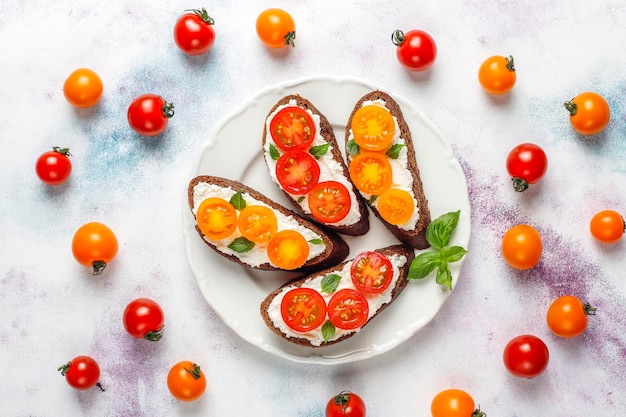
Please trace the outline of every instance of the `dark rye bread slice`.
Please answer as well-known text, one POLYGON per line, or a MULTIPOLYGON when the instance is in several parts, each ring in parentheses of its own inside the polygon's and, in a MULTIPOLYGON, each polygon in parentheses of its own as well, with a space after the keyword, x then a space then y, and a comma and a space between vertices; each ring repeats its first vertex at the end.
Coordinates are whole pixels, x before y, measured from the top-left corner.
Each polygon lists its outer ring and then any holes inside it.
MULTIPOLYGON (((188 201, 189 207, 193 215, 194 199, 194 187, 200 183, 206 183, 224 187, 229 187, 234 190, 249 194, 253 198, 266 204, 274 210, 297 220, 300 225, 311 230, 315 233, 321 236, 326 247, 324 252, 309 260, 301 267, 295 270, 301 272, 310 272, 322 269, 336 264, 344 260, 349 255, 349 248, 346 242, 337 234, 331 231, 325 230, 318 225, 313 223, 273 201, 259 192, 237 181, 214 176, 197 176, 190 181, 188 187, 188 201)), ((204 242, 215 251, 226 258, 243 266, 251 267, 236 256, 224 252, 218 249, 218 247, 204 236, 197 224, 195 225, 196 230, 204 242)), ((281 270, 271 265, 269 262, 253 268, 264 270, 281 270)))
MULTIPOLYGON (((364 235, 369 229, 369 214, 366 205, 357 189, 352 183, 350 179, 349 172, 342 155, 331 124, 328 120, 311 102, 299 95, 289 95, 284 97, 276 103, 268 113, 267 118, 280 106, 288 105, 291 100, 295 100, 297 105, 305 110, 309 110, 320 117, 320 126, 319 133, 326 142, 331 143, 331 149, 332 158, 342 167, 343 175, 346 179, 355 198, 360 216, 360 220, 350 225, 322 224, 325 228, 333 230, 341 234, 356 236, 364 235)), ((320 223, 314 217, 304 212, 299 203, 277 184, 300 213, 312 221, 320 223)), ((267 122, 264 126, 262 141, 262 147, 264 153, 265 151, 265 146, 270 134, 267 130, 267 122)), ((268 170, 272 168, 267 166, 268 170)))
MULTIPOLYGON (((385 102, 385 106, 390 112, 396 118, 400 132, 400 137, 404 139, 406 144, 408 164, 408 170, 410 171, 413 181, 412 194, 416 198, 420 216, 415 228, 411 230, 405 230, 384 220, 377 209, 367 200, 368 204, 373 212, 388 229, 402 242, 416 249, 424 249, 430 246, 426 239, 426 230, 431 220, 427 199, 424 192, 419 169, 416 159, 413 141, 410 130, 402 113, 400 106, 389 94, 377 90, 369 93, 362 97, 355 105, 347 123, 346 128, 345 143, 347 147, 350 136, 352 120, 357 110, 361 108, 364 102, 368 101, 381 100, 385 102)), ((350 155, 347 151, 346 154, 350 163, 350 155)))
MULTIPOLYGON (((271 293, 264 299, 260 306, 260 313, 267 327, 277 335, 285 340, 298 345, 315 348, 319 347, 323 347, 336 344, 353 336, 359 332, 346 333, 338 339, 323 343, 319 346, 313 345, 305 337, 288 337, 277 327, 276 327, 268 314, 268 309, 273 299, 286 287, 301 287, 307 279, 314 277, 323 276, 340 271, 348 263, 353 261, 349 260, 324 270, 309 275, 296 278, 288 282, 271 293)), ((394 287, 391 290, 391 299, 388 303, 381 305, 377 312, 360 328, 362 329, 376 317, 395 300, 408 284, 407 274, 411 263, 415 256, 414 250, 406 245, 394 245, 377 249, 375 251, 389 257, 396 254, 405 256, 407 260, 405 264, 399 268, 399 276, 394 287)))

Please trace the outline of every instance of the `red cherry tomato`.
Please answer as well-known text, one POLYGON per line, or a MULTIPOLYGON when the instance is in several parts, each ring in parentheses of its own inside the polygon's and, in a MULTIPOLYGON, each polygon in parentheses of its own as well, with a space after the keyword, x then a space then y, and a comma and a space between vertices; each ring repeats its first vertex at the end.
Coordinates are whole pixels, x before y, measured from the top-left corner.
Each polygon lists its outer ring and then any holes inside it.
POLYGON ((326 181, 317 184, 309 193, 308 204, 312 214, 315 219, 321 222, 330 224, 339 222, 347 216, 351 207, 351 199, 348 189, 340 183, 335 181, 326 181))
POLYGON ((208 14, 205 8, 188 11, 178 18, 174 28, 174 40, 178 47, 185 53, 189 55, 202 55, 210 50, 215 40, 215 32, 213 28, 214 20, 208 14))
POLYGON ((315 329, 323 324, 326 317, 326 304, 324 299, 320 293, 310 288, 295 288, 286 293, 281 302, 281 315, 286 324, 292 329, 298 332, 304 332, 315 329))
POLYGON ((350 269, 352 281, 358 290, 366 294, 379 294, 389 287, 393 277, 393 268, 389 259, 380 253, 372 251, 366 251, 357 255, 353 261, 350 269))
POLYGON ((392 36, 392 41, 397 47, 397 57, 401 64, 411 71, 423 71, 428 69, 433 65, 437 55, 437 48, 434 39, 427 33, 421 30, 414 30, 404 33, 400 30, 395 30, 392 36))
POLYGON ((506 161, 506 167, 509 174, 512 177, 514 189, 519 192, 525 191, 529 185, 537 183, 546 173, 548 164, 547 157, 542 148, 535 144, 529 143, 523 143, 511 149, 506 161))
POLYGON ((316 130, 314 122, 312 118, 307 111, 297 106, 290 106, 282 109, 273 117, 270 123, 270 133, 275 144, 281 149, 285 151, 296 150, 308 150, 315 138, 316 130))
POLYGON ((343 391, 338 394, 329 400, 326 407, 325 417, 366 417, 366 406, 362 398, 356 394, 349 391, 343 391))
POLYGON ((276 166, 276 175, 279 182, 283 189, 291 194, 298 195, 304 195, 310 192, 319 181, 320 171, 319 165, 312 155, 304 151, 290 151, 283 154, 278 160, 276 166))
POLYGON ((161 134, 166 130, 168 123, 168 119, 174 115, 174 107, 172 103, 168 103, 160 96, 153 94, 144 94, 133 100, 128 109, 127 116, 130 127, 136 132, 143 136, 155 136, 161 134))
POLYGON ((52 185, 54 186, 62 184, 69 178, 72 168, 72 164, 69 158, 71 155, 68 148, 53 147, 53 151, 48 151, 42 154, 38 159, 36 163, 36 172, 41 181, 48 185, 52 185))
POLYGON ((510 373, 518 377, 525 378, 533 378, 538 376, 546 369, 549 359, 549 352, 547 347, 543 341, 537 337, 532 335, 522 335, 512 339, 505 347, 503 355, 504 364, 510 373))
POLYGON ((369 306, 367 300, 363 294, 358 291, 351 289, 343 289, 336 292, 329 301, 327 309, 330 322, 337 328, 348 330, 354 330, 364 325, 367 321, 369 317, 369 306))
POLYGON ((74 388, 80 390, 87 390, 97 385, 102 389, 98 382, 100 375, 100 369, 98 363, 92 358, 88 356, 77 356, 69 362, 59 367, 58 370, 65 377, 68 384, 74 388))
POLYGON ((146 298, 140 298, 132 301, 127 305, 123 314, 123 321, 126 331, 132 336, 136 338, 141 338, 152 341, 157 341, 161 339, 163 330, 164 316, 162 309, 157 303, 150 299, 146 298))

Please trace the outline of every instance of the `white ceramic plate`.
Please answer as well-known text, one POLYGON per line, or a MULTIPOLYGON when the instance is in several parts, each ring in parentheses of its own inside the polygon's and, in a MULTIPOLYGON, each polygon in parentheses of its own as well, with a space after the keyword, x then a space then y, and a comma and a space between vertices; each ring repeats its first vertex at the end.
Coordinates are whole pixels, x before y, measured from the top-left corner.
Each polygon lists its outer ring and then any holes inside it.
MULTIPOLYGON (((268 352, 296 362, 327 364, 345 363, 365 359, 388 351, 412 336, 432 319, 451 293, 436 284, 433 277, 411 282, 397 300, 356 335, 338 344, 320 348, 306 348, 282 340, 266 327, 259 313, 260 304, 266 295, 294 276, 289 273, 252 270, 231 262, 215 253, 204 243, 195 230, 195 223, 185 197, 183 205, 183 229, 189 263, 204 297, 219 316, 242 338, 268 352)), ((382 88, 356 79, 332 77, 315 77, 286 83, 264 90, 245 103, 219 126, 201 149, 191 172, 191 177, 198 175, 213 175, 241 181, 290 208, 289 203, 270 178, 261 155, 261 137, 266 115, 277 101, 288 94, 299 94, 311 101, 328 119, 332 125, 339 143, 343 143, 345 125, 355 103, 368 92, 382 88)), ((461 216, 451 243, 467 247, 470 236, 470 207, 465 176, 451 148, 437 128, 405 98, 389 92, 398 101, 412 133, 419 167, 432 218, 451 211, 461 210, 461 216)), ((362 251, 399 243, 371 214, 371 229, 366 236, 345 238, 351 248, 351 257, 362 251)), ((457 283, 461 266, 461 262, 451 265, 453 287, 457 283)))

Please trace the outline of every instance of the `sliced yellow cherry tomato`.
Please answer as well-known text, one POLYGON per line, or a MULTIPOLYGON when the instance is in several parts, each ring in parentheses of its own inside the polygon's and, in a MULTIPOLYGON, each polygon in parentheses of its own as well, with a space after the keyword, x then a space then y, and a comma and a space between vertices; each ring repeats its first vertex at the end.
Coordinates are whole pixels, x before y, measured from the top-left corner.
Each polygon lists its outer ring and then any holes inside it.
POLYGON ((371 152, 363 152, 352 159, 349 169, 351 178, 355 186, 364 193, 372 195, 379 195, 389 188, 392 183, 392 169, 387 157, 383 154, 371 152))
POLYGON ((378 105, 368 105, 360 108, 355 114, 352 119, 351 127, 353 132, 355 142, 365 151, 382 151, 386 150, 391 146, 395 131, 395 126, 393 118, 388 110, 378 105))
POLYGON ((198 226, 204 235, 211 240, 221 240, 231 235, 236 230, 237 224, 237 214, 235 208, 227 201, 221 198, 214 197, 205 199, 200 205, 196 215, 198 226))
POLYGON ((238 227, 241 234, 250 241, 257 243, 264 243, 268 242, 273 238, 277 231, 277 219, 275 213, 269 208, 265 206, 255 205, 251 206, 247 206, 240 212, 238 220, 238 227))
POLYGON ((398 225, 406 224, 410 219, 413 214, 414 208, 414 202, 410 193, 404 190, 392 188, 381 194, 378 200, 377 209, 384 220, 391 224, 398 225))
POLYGON ((300 267, 307 261, 309 254, 309 244, 301 234, 292 230, 284 230, 277 233, 269 243, 267 252, 270 260, 277 267, 287 270, 292 270, 300 267))

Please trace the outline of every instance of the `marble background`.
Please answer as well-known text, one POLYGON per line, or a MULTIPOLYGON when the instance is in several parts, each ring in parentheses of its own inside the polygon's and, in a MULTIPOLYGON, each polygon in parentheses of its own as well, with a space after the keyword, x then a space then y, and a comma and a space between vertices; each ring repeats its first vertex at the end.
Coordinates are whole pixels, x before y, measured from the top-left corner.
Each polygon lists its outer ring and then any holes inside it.
POLYGON ((0 7, 0 98, 0 140, 4 156, 0 172, 0 416, 323 416, 327 400, 345 388, 363 396, 370 416, 429 416, 430 400, 439 391, 453 386, 467 390, 490 416, 621 416, 626 406, 626 331, 625 241, 611 246, 595 243, 587 229, 592 214, 607 207, 626 213, 626 80, 626 4, 622 0, 410 1, 216 1, 202 4, 187 1, 54 1, 3 1, 0 7), (182 201, 193 161, 214 127, 259 90, 285 81, 318 75, 354 76, 406 97, 440 128, 454 150, 466 174, 472 209, 472 236, 459 283, 435 319, 405 343, 387 353, 365 361, 333 366, 297 364, 271 355, 243 341, 223 323, 203 298, 186 260, 181 221, 182 201), (109 224, 120 240, 120 253, 99 278, 75 262, 69 249, 73 233, 82 223, 95 220, 109 224), (545 340, 552 354, 547 372, 534 380, 519 379, 508 374, 501 361, 502 348, 514 335, 533 333, 545 340), (554 297, 567 293, 578 295, 599 308, 585 335, 565 341, 552 335, 545 324, 545 310, 554 297), (208 56, 190 58, 179 52, 172 39, 173 24, 183 10, 205 6, 215 20, 216 42, 208 56), (152 139, 137 137, 126 124, 126 109, 132 98, 146 92, 158 93, 177 105, 167 133, 152 139), (527 272, 512 271, 501 259, 498 248, 504 231, 521 221, 535 225, 544 238, 544 254, 538 266, 527 272), (511 147, 528 140, 544 147, 551 163, 543 181, 522 194, 513 192, 503 163, 511 147), (409 73, 398 64, 390 37, 394 29, 424 29, 434 37, 440 51, 435 65, 426 73, 409 73), (611 123, 601 135, 583 138, 571 129, 563 102, 588 89, 604 95, 612 109, 611 123), (131 339, 122 326, 121 313, 131 299, 146 296, 159 302, 166 314, 166 334, 160 343, 131 339), (291 13, 297 24, 297 47, 272 52, 259 43, 254 27, 256 16, 267 7, 282 7, 291 13), (181 403, 170 396, 164 380, 171 365, 190 357, 203 366, 209 383, 204 397, 195 403, 181 403), (104 97, 96 107, 77 111, 66 102, 61 89, 66 76, 78 67, 92 67, 105 82, 104 97), (481 89, 476 76, 480 62, 492 54, 515 56, 518 80, 513 92, 503 97, 491 97, 481 89), (40 183, 33 169, 37 156, 54 145, 69 146, 75 167, 69 183, 53 189, 40 183), (91 355, 100 363, 105 390, 73 391, 58 373, 56 368, 79 354, 91 355))

